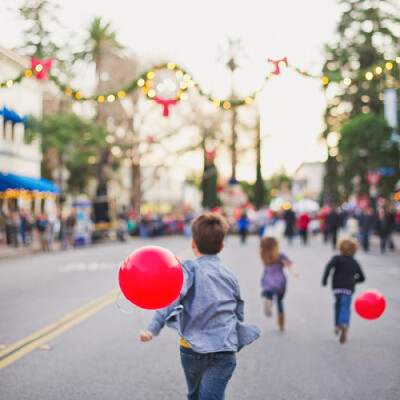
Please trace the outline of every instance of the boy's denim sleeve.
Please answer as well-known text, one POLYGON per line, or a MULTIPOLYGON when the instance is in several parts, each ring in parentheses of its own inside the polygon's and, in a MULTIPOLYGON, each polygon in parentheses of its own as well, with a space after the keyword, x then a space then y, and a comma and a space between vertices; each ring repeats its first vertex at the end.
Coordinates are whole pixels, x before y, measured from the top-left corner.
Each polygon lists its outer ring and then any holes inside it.
POLYGON ((162 309, 156 311, 153 317, 153 319, 149 324, 147 328, 153 335, 158 335, 165 324, 165 322, 168 316, 172 313, 179 307, 180 299, 178 299, 170 305, 162 309))
POLYGON ((184 260, 181 264, 184 276, 184 279, 182 289, 179 298, 167 307, 157 310, 154 315, 152 320, 146 329, 155 335, 158 335, 164 326, 167 319, 172 314, 178 312, 182 309, 181 300, 186 294, 189 289, 192 285, 193 281, 193 276, 184 260))
POLYGON ((242 322, 244 321, 244 302, 241 297, 240 294, 239 284, 237 282, 237 289, 236 287, 237 297, 237 301, 236 310, 235 310, 238 320, 242 322))

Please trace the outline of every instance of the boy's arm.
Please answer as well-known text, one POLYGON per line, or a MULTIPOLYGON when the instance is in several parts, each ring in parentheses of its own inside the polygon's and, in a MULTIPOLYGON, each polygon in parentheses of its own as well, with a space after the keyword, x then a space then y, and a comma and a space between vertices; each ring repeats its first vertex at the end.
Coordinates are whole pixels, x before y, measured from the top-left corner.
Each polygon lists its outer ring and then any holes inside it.
POLYGON ((322 281, 322 285, 325 286, 327 285, 327 281, 329 276, 330 270, 335 266, 336 256, 334 256, 329 262, 326 267, 324 272, 322 281))
MULTIPOLYGON (((151 340, 152 336, 158 335, 164 326, 167 319, 170 314, 175 311, 180 304, 181 299, 184 297, 193 283, 193 278, 192 274, 189 269, 185 265, 184 260, 181 264, 184 275, 184 280, 181 292, 179 298, 167 307, 157 310, 154 315, 152 320, 149 324, 147 328, 147 333, 152 334, 151 338, 146 340, 142 340, 142 336, 139 338, 143 341, 151 340)), ((146 332, 145 330, 140 332, 146 332)))
POLYGON ((237 302, 235 312, 239 321, 243 322, 244 320, 244 302, 240 294, 240 287, 238 282, 236 280, 236 291, 235 295, 237 302))
POLYGON ((152 320, 149 324, 147 328, 147 331, 151 333, 154 336, 158 335, 165 324, 165 322, 167 318, 176 308, 179 304, 180 302, 180 298, 179 298, 170 305, 162 309, 157 310, 154 315, 152 320))
POLYGON ((240 298, 240 294, 238 300, 237 298, 237 303, 236 310, 235 310, 238 320, 242 322, 244 321, 244 301, 240 298))

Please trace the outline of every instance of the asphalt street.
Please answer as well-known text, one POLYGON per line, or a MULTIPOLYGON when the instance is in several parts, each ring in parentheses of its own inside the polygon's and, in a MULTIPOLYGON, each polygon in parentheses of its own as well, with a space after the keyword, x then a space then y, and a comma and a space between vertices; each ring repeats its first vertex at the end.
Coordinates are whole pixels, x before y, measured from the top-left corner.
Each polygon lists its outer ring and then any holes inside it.
MULTIPOLYGON (((138 332, 151 318, 152 312, 138 309, 123 299, 117 299, 118 273, 120 262, 133 250, 144 245, 153 244, 168 248, 180 257, 190 258, 189 240, 179 236, 143 240, 137 239, 124 243, 110 243, 49 254, 34 254, 0 261, 0 347, 0 367, 8 359, 10 363, 0 370, 0 398, 6 400, 101 400, 150 399, 173 400, 186 398, 186 386, 179 359, 178 335, 167 327, 151 343, 138 342, 138 332), (69 313, 111 292, 86 313, 80 309, 73 317, 69 313), (31 336, 43 328, 55 336, 31 336), (19 341, 12 356, 4 356, 14 343, 19 341), (50 338, 39 346, 35 345, 38 337, 50 338), (20 358, 21 348, 33 347, 20 358), (64 330, 57 330, 63 323, 64 330)), ((263 315, 260 291, 261 265, 258 252, 258 238, 252 236, 243 246, 236 235, 228 238, 221 257, 239 279, 245 304, 245 320, 259 326, 263 332, 261 338, 237 354, 237 368, 228 386, 226 398, 230 400, 264 399, 357 400, 400 400, 400 250, 381 256, 375 244, 368 254, 359 251, 356 255, 366 275, 366 282, 358 286, 355 296, 368 288, 377 288, 386 295, 387 307, 382 317, 373 321, 367 321, 352 313, 348 342, 341 346, 333 332, 333 296, 329 288, 320 286, 323 269, 335 251, 315 237, 307 247, 302 247, 297 239, 290 248, 282 239, 282 251, 294 262, 293 266, 301 273, 299 279, 288 275, 288 289, 284 300, 286 315, 286 331, 278 332, 275 309, 272 319, 263 315)))

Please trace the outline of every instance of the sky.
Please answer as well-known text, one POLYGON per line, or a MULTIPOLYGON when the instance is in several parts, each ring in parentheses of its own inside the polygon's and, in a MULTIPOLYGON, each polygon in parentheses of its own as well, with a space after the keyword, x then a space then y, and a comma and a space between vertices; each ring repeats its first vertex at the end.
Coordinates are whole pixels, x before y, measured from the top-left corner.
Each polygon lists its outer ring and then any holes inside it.
MULTIPOLYGON (((59 18, 63 27, 52 26, 60 43, 82 40, 92 19, 98 15, 109 21, 116 32, 118 41, 135 53, 143 65, 172 61, 189 72, 205 92, 217 97, 228 97, 231 89, 231 76, 222 57, 229 39, 241 41, 243 57, 238 58, 239 69, 235 73, 234 79, 235 91, 243 98, 264 86, 264 78, 275 69, 266 60, 287 57, 289 64, 315 75, 319 75, 324 62, 323 53, 324 44, 335 42, 334 30, 342 12, 336 0, 155 0, 60 0, 59 18)), ((283 166, 288 173, 293 173, 302 162, 326 160, 326 147, 318 140, 323 130, 322 116, 327 103, 319 79, 300 76, 295 72, 287 69, 280 76, 268 81, 258 99, 261 117, 261 128, 263 140, 262 153, 262 175, 267 178, 283 166)), ((5 47, 14 48, 23 45, 23 25, 16 11, 22 0, 0 0, 0 44, 5 47)), ((241 155, 237 169, 238 179, 255 180, 254 155, 241 155)), ((221 174, 230 174, 230 160, 220 160, 221 174)))

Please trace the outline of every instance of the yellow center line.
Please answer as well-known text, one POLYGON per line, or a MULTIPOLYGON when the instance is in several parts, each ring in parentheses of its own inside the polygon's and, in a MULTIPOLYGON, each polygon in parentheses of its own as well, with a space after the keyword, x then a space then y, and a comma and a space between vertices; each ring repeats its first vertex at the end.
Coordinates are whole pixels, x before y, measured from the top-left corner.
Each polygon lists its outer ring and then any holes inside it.
MULTIPOLYGON (((41 345, 56 337, 83 321, 110 304, 116 301, 116 297, 121 290, 117 288, 110 292, 65 315, 57 321, 48 325, 47 326, 16 342, 3 350, 0 350, 0 370, 11 364, 41 345)), ((183 258, 188 256, 192 252, 189 250, 185 250, 178 255, 178 258, 183 258)))

